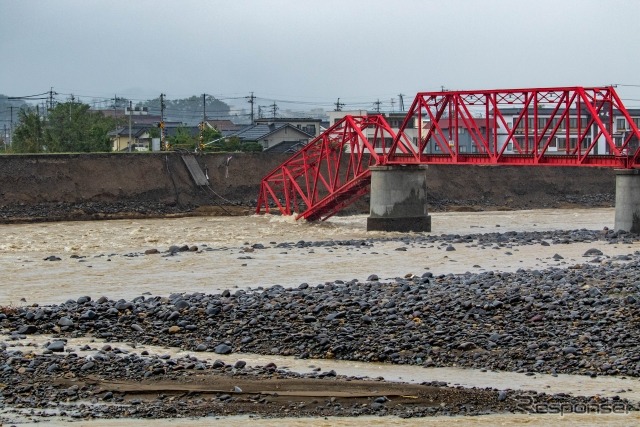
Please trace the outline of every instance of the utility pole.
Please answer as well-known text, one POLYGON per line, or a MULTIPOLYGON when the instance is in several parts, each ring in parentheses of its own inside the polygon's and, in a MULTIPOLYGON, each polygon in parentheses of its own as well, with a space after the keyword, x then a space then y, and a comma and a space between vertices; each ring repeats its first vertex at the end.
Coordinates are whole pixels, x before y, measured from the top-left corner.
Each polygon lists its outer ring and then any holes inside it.
POLYGON ((258 118, 261 119, 263 118, 262 108, 263 107, 259 105, 258 108, 258 118))
POLYGON ((392 114, 394 111, 395 113, 394 107, 395 103, 395 99, 393 98, 390 99, 391 105, 392 114))
POLYGON ((73 94, 70 95, 69 110, 69 119, 71 122, 72 118, 72 106, 75 102, 75 98, 73 94))
POLYGON ((51 111, 53 108, 53 96, 56 95, 57 95, 57 93, 53 91, 53 87, 52 86, 49 92, 49 110, 47 111, 51 111))
POLYGON ((203 99, 203 124, 206 120, 206 94, 203 93, 202 97, 203 99))
POLYGON ((377 107, 375 107, 377 112, 380 113, 380 109, 381 101, 379 99, 373 104, 377 107))
POLYGON ((161 146, 163 150, 168 150, 168 147, 165 141, 165 129, 164 116, 165 104, 164 100, 165 94, 161 93, 160 96, 161 121, 160 123, 161 133, 161 146))
POLYGON ((400 111, 404 112, 404 103, 403 98, 404 94, 401 93, 398 95, 399 99, 399 103, 400 111))
POLYGON ((250 116, 251 120, 251 124, 255 123, 254 122, 254 101, 255 99, 254 92, 251 92, 251 95, 245 98, 248 98, 248 101, 251 105, 251 114, 250 116))
POLYGON ((117 94, 114 94, 114 100, 113 107, 114 117, 113 115, 114 121, 115 130, 114 133, 114 141, 116 141, 118 146, 119 144, 118 126, 117 113, 117 94))
POLYGON ((273 120, 274 119, 276 118, 276 113, 278 109, 277 104, 276 106, 275 100, 274 102, 271 106, 273 120))
POLYGON ((9 143, 11 146, 12 141, 13 127, 13 109, 18 107, 10 106, 9 105, 10 115, 10 119, 9 138, 9 143))
POLYGON ((201 151, 204 147, 204 132, 206 120, 206 94, 203 93, 202 98, 203 96, 203 119, 201 125, 198 127, 200 128, 199 143, 197 141, 196 144, 195 151, 198 152, 199 148, 201 151))
POLYGON ((40 139, 41 129, 42 131, 40 116, 39 106, 40 105, 36 104, 36 114, 38 126, 36 134, 36 146, 38 151, 42 150, 41 149, 41 143, 40 139))
POLYGON ((340 102, 340 98, 338 98, 336 103, 334 104, 335 106, 335 110, 333 111, 342 111, 342 107, 346 104, 340 102))
POLYGON ((132 102, 130 99, 129 104, 128 110, 129 118, 129 135, 128 148, 128 152, 132 152, 132 131, 131 127, 132 117, 132 102))

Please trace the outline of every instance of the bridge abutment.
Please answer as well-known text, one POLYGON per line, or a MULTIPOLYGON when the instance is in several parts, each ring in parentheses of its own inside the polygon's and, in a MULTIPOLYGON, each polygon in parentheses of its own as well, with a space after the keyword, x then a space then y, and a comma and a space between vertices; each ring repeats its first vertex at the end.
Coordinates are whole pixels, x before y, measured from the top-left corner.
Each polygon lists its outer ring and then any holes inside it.
POLYGON ((416 232, 431 231, 431 218, 427 211, 427 196, 426 165, 410 165, 406 166, 370 166, 371 176, 370 209, 370 215, 367 219, 367 231, 394 231, 405 232, 412 231, 416 232))
POLYGON ((615 209, 615 230, 622 230, 634 233, 640 233, 640 170, 636 169, 623 169, 621 170, 616 170, 615 209))

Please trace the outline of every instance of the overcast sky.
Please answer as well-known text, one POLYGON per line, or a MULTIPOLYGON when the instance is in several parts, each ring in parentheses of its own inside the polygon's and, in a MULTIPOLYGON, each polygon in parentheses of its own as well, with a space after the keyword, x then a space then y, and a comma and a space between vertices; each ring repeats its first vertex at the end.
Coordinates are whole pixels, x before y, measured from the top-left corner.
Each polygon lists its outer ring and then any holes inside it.
POLYGON ((71 92, 82 99, 119 96, 135 99, 156 98, 162 91, 170 100, 205 93, 224 99, 246 97, 252 90, 265 104, 267 99, 298 102, 282 108, 305 109, 313 103, 328 108, 339 97, 350 106, 371 104, 378 99, 388 104, 402 92, 408 105, 418 91, 446 89, 493 89, 550 86, 589 86, 619 84, 618 91, 628 106, 640 106, 640 0, 627 0, 209 0, 0 0, 0 94, 15 96, 37 94, 53 88, 61 100, 71 92))

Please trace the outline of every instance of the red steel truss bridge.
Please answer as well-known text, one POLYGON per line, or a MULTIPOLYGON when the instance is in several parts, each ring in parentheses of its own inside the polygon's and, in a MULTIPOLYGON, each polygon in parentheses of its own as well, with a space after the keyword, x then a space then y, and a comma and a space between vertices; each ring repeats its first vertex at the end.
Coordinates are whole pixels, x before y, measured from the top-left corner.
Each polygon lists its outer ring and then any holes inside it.
POLYGON ((305 147, 262 179, 256 213, 267 212, 275 206, 282 215, 292 215, 309 220, 326 219, 368 192, 371 177, 370 166, 423 164, 445 164, 608 167, 625 169, 640 168, 640 131, 613 87, 571 87, 495 90, 427 92, 417 94, 399 129, 394 132, 382 115, 346 116, 309 143, 305 147))

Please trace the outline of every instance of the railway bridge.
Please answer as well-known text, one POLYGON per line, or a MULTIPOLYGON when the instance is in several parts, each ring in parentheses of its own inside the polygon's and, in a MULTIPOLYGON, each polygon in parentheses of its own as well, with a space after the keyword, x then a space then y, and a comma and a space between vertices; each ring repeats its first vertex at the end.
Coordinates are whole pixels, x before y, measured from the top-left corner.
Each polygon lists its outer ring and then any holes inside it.
POLYGON ((640 233, 640 119, 631 115, 612 86, 599 87, 570 87, 461 91, 423 92, 417 94, 401 125, 393 129, 382 115, 345 116, 262 179, 257 212, 268 212, 275 207, 280 213, 310 220, 325 220, 370 191, 370 214, 367 221, 367 230, 404 231, 431 231, 431 218, 427 213, 428 164, 461 164, 492 166, 536 166, 607 167, 616 169, 616 198, 615 229, 640 233))

